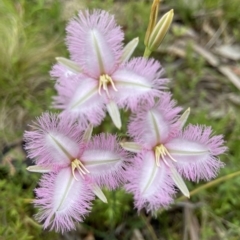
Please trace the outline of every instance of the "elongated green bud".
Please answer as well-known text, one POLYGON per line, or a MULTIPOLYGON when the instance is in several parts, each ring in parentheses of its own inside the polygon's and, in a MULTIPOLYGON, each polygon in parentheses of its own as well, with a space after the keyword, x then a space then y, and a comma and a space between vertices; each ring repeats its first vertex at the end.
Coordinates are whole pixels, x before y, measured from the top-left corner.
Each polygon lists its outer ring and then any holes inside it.
POLYGON ((173 19, 174 13, 173 9, 172 9, 164 15, 158 22, 151 33, 149 40, 146 46, 146 47, 152 51, 156 50, 160 45, 165 36, 168 31, 173 19))

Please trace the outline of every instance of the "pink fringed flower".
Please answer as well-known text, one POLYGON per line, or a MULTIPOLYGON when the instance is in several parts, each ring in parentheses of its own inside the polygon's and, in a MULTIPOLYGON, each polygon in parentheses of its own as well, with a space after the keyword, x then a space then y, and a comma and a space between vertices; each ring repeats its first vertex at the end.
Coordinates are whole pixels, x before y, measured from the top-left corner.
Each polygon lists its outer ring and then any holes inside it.
POLYGON ((84 217, 90 210, 91 206, 90 202, 94 199, 94 194, 98 196, 102 201, 107 202, 106 198, 100 188, 102 186, 106 186, 112 189, 118 186, 124 179, 124 170, 127 164, 123 161, 128 157, 126 153, 118 144, 115 136, 108 134, 102 134, 91 139, 92 127, 90 126, 84 131, 76 124, 71 123, 68 119, 52 114, 52 115, 45 113, 37 120, 37 130, 26 132, 24 136, 26 143, 25 147, 30 158, 34 158, 36 165, 28 167, 28 171, 45 173, 40 182, 40 188, 36 189, 37 198, 34 204, 41 209, 37 215, 37 219, 44 222, 44 228, 50 227, 52 229, 63 232, 74 228, 74 221, 82 221, 84 217))
POLYGON ((223 140, 222 135, 212 136, 212 132, 211 127, 189 125, 189 126, 182 130, 189 114, 189 108, 180 118, 178 115, 182 108, 175 107, 175 102, 171 100, 171 96, 167 94, 156 103, 148 103, 132 116, 128 129, 129 135, 134 138, 134 142, 126 142, 121 145, 127 150, 138 153, 133 160, 133 166, 129 168, 127 174, 129 182, 126 185, 126 190, 134 194, 135 204, 138 209, 145 208, 149 211, 154 211, 161 207, 165 207, 172 202, 172 196, 175 190, 174 186, 177 186, 185 196, 189 197, 189 192, 181 176, 193 181, 197 181, 201 179, 209 180, 215 177, 218 171, 224 164, 216 157, 226 151, 226 147, 223 146, 223 140))
POLYGON ((117 128, 121 128, 121 120, 119 112, 119 108, 128 108, 135 110, 140 99, 143 100, 151 100, 155 97, 160 95, 167 80, 160 77, 163 71, 159 63, 153 60, 148 60, 139 57, 127 62, 138 43, 138 39, 133 39, 124 49, 122 45, 123 37, 123 33, 120 28, 116 24, 113 16, 104 11, 95 10, 91 13, 88 11, 81 11, 76 18, 71 21, 67 27, 67 42, 71 57, 71 61, 64 58, 57 58, 59 63, 54 66, 51 73, 53 77, 57 79, 56 88, 58 95, 54 99, 53 107, 63 110, 62 115, 69 116, 79 120, 84 127, 89 122, 94 125, 99 125, 105 116, 107 110, 117 128))

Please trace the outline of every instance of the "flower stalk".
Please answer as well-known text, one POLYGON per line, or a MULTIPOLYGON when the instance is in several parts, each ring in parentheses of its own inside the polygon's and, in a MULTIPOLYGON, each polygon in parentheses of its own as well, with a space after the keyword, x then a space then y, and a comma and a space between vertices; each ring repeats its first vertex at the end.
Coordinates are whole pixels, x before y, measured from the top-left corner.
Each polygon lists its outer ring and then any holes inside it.
MULTIPOLYGON (((240 176, 240 171, 236 171, 238 172, 231 173, 216 179, 209 182, 199 187, 198 187, 190 192, 191 197, 192 196, 195 195, 204 190, 208 190, 207 189, 215 186, 221 183, 231 179, 235 177, 236 177, 240 176)), ((182 196, 178 198, 177 197, 176 202, 181 201, 185 199, 185 196, 182 196)))

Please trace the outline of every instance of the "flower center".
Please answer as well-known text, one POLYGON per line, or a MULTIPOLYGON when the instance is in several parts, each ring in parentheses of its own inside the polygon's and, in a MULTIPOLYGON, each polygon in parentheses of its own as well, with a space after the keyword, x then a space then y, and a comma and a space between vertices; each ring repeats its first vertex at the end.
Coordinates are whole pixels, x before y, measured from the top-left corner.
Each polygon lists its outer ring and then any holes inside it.
POLYGON ((99 84, 98 91, 101 96, 101 89, 103 88, 104 91, 106 91, 108 97, 110 97, 109 94, 108 90, 108 86, 110 83, 112 87, 115 91, 119 91, 116 88, 112 79, 109 75, 105 74, 104 74, 100 76, 99 80, 99 84))
POLYGON ((169 164, 166 159, 165 156, 169 157, 172 161, 177 162, 170 154, 167 149, 163 144, 161 144, 157 146, 154 148, 155 154, 155 158, 156 164, 159 168, 160 166, 160 160, 161 158, 168 167, 169 165, 169 164))
POLYGON ((86 175, 88 173, 90 173, 86 168, 81 162, 79 159, 74 159, 71 163, 71 167, 72 173, 74 178, 78 181, 78 180, 75 174, 75 169, 77 169, 77 170, 83 179, 85 174, 86 175))

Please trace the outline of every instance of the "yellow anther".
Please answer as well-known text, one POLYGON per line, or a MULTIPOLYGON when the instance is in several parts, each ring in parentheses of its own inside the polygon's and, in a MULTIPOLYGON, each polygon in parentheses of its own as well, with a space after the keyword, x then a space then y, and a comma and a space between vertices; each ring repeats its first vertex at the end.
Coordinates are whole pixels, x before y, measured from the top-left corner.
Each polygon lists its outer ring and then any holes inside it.
POLYGON ((155 150, 155 158, 156 164, 159 168, 160 166, 160 157, 165 163, 165 164, 169 166, 169 164, 166 159, 165 156, 169 157, 172 161, 177 162, 170 154, 167 149, 163 144, 156 146, 154 150, 155 150))
POLYGON ((74 178, 78 181, 80 180, 78 179, 77 178, 75 174, 75 170, 76 168, 81 176, 82 177, 84 178, 84 175, 88 173, 90 173, 86 168, 81 162, 79 159, 76 159, 72 161, 71 164, 72 173, 74 178))
POLYGON ((115 91, 119 91, 116 88, 112 79, 109 75, 105 74, 104 74, 100 76, 99 81, 99 86, 98 91, 101 96, 101 88, 103 88, 104 92, 105 90, 108 96, 109 97, 110 97, 109 95, 108 88, 108 84, 110 83, 112 87, 115 91))

